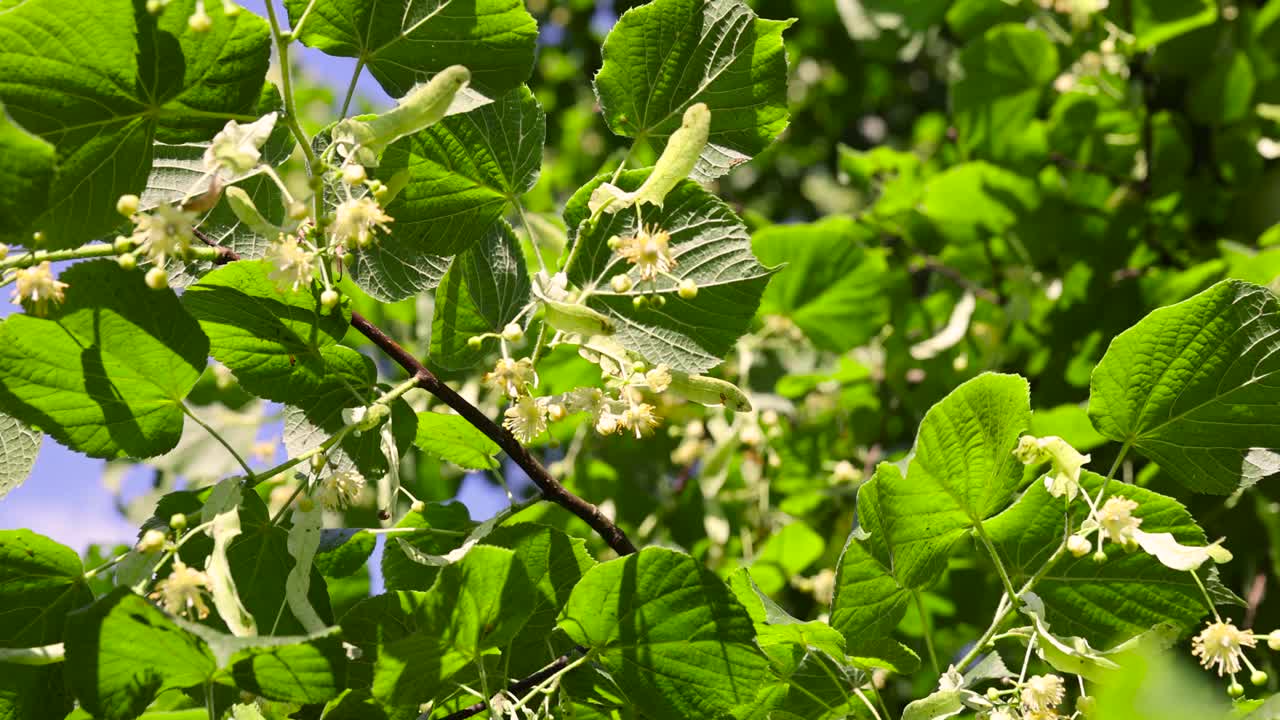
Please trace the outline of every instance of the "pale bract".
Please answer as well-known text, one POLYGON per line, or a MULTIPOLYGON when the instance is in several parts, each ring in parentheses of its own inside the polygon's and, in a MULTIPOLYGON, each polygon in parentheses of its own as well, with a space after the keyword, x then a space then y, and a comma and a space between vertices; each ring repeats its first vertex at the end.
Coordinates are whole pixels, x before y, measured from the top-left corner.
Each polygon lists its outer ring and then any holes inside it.
POLYGON ((256 168, 261 160, 261 149, 273 130, 278 116, 277 112, 271 112, 251 123, 243 125, 234 120, 229 121, 221 132, 216 135, 202 157, 206 172, 216 172, 224 169, 235 175, 246 173, 256 168))

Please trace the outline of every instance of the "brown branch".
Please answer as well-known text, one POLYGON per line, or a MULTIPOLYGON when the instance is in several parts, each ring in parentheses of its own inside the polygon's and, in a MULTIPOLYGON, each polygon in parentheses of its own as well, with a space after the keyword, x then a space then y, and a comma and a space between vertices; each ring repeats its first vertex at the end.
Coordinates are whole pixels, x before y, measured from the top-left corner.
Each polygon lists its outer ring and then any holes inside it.
MULTIPOLYGON (((495 422, 442 381, 415 357, 379 328, 357 312, 352 312, 351 324, 414 378, 419 386, 442 401, 497 444, 531 479, 542 493, 544 498, 563 507, 584 521, 620 556, 636 552, 636 548, 622 530, 601 512, 598 507, 575 495, 549 474, 545 467, 505 428, 495 422)), ((226 247, 218 259, 223 262, 240 259, 238 254, 226 247)), ((210 246, 221 247, 201 231, 195 230, 196 236, 210 246)))

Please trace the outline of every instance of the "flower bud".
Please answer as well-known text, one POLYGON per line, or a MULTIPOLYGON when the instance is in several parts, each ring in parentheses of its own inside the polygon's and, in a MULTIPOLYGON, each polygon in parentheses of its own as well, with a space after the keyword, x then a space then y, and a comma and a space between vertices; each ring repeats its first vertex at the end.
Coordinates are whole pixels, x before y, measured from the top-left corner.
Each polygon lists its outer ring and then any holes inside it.
POLYGON ((185 514, 181 513, 174 513, 169 520, 169 526, 176 531, 181 531, 187 528, 187 518, 185 514))
POLYGON ((150 14, 155 15, 159 13, 164 8, 164 2, 161 0, 147 0, 146 5, 146 9, 150 14))
POLYGON ((692 279, 686 278, 680 282, 678 289, 678 294, 680 298, 687 300, 692 300, 698 295, 698 286, 692 279))
POLYGON ((517 323, 508 323, 504 328, 502 332, 502 338, 508 342, 518 342, 524 338, 524 331, 517 323))
POLYGON ((125 194, 118 197, 116 208, 121 215, 127 218, 138 212, 140 203, 140 197, 134 194, 125 194))
POLYGON ((9 246, 6 244, 0 243, 0 261, 6 258, 8 254, 9 250, 9 246))
POLYGON ((135 546, 137 551, 141 553, 151 553, 162 549, 166 539, 165 533, 154 529, 150 529, 145 532, 142 538, 135 546))
POLYGON ((1268 675, 1265 671, 1259 670, 1255 670, 1251 673, 1250 680, 1251 684, 1257 687, 1265 686, 1268 680, 1268 675))
POLYGON ((1102 564, 1106 562, 1108 558, 1105 552, 1100 549, 1093 554, 1092 558, 1094 562, 1098 564, 1102 564))
POLYGON ((1075 557, 1079 558, 1089 553, 1091 549, 1091 544, 1088 539, 1078 534, 1073 534, 1067 540, 1066 546, 1068 551, 1075 557))
POLYGON ((471 336, 467 341, 468 348, 472 350, 480 350, 483 345, 483 338, 479 336, 471 336))
POLYGON ((145 280, 147 286, 155 290, 159 290, 167 288, 168 284, 168 275, 167 271, 159 267, 154 267, 146 273, 145 280))
POLYGON ((306 219, 309 213, 309 209, 305 203, 294 201, 288 205, 288 214, 291 219, 300 221, 306 219))
POLYGON ((611 285, 614 291, 618 293, 625 293, 632 289, 634 284, 628 275, 624 274, 616 274, 611 280, 611 285))
POLYGON ((313 474, 319 474, 324 468, 327 462, 327 459, 324 453, 320 453, 311 458, 311 466, 313 474))
POLYGON ((654 295, 650 300, 651 306, 659 309, 665 306, 666 302, 666 298, 662 295, 654 295))
POLYGON ((640 295, 633 298, 633 306, 636 310, 641 311, 646 310, 649 306, 649 302, 647 296, 640 295))
POLYGON ((358 185, 362 183, 368 178, 364 166, 357 164, 346 164, 342 170, 342 180, 349 185, 358 185))
POLYGON ((426 506, 424 502, 420 500, 415 500, 410 507, 410 511, 420 515, 424 513, 426 506))
POLYGON ((38 230, 38 231, 33 232, 32 237, 33 244, 36 246, 40 246, 46 241, 47 237, 46 233, 43 231, 38 230))
POLYGON ((338 303, 340 299, 339 293, 336 290, 328 289, 322 292, 320 300, 322 307, 326 310, 332 310, 338 303))
POLYGON ((1095 714, 1097 705, 1095 697, 1087 695, 1082 695, 1076 699, 1076 710, 1083 716, 1090 719, 1095 714))
POLYGON ((556 422, 563 420, 566 415, 565 407, 557 403, 552 403, 548 405, 547 410, 548 417, 551 421, 556 422))
POLYGON ((116 253, 119 254, 130 252, 134 249, 135 244, 131 238, 126 236, 117 236, 113 244, 113 248, 116 253))
POLYGON ((117 263, 123 270, 130 271, 136 269, 137 264, 137 260, 135 255, 131 253, 127 253, 117 256, 117 263))
POLYGON ((298 499, 297 506, 298 510, 304 513, 310 512, 315 509, 315 504, 313 500, 305 496, 298 499))
POLYGON ((197 6, 197 11, 188 18, 188 24, 190 29, 194 32, 201 33, 208 32, 212 27, 212 20, 208 14, 204 11, 203 6, 197 6))
POLYGON ((1274 651, 1280 651, 1280 630, 1273 630, 1267 637, 1267 643, 1269 648, 1274 651))
POLYGON ((618 235, 614 235, 609 238, 607 242, 607 246, 612 250, 617 250, 621 246, 622 242, 622 238, 618 235))
POLYGON ((1233 698, 1241 698, 1244 694, 1244 687, 1239 683, 1234 681, 1228 686, 1227 691, 1228 695, 1233 698))

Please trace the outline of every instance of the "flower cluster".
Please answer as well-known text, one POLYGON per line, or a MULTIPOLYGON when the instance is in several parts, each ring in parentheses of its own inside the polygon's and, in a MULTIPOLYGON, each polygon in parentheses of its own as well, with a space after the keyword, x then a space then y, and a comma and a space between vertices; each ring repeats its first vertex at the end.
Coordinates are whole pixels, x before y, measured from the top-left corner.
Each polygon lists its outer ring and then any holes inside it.
MULTIPOLYGON (((188 26, 194 32, 202 33, 211 30, 213 22, 206 9, 204 0, 196 0, 194 10, 188 18, 188 26)), ((145 7, 150 14, 160 14, 173 0, 147 0, 145 7)), ((232 0, 221 0, 223 14, 227 17, 235 17, 242 9, 232 0)))
POLYGON ((19 304, 37 316, 45 316, 51 307, 62 304, 65 300, 64 292, 68 285, 56 279, 53 274, 50 262, 44 261, 32 267, 13 269, 14 289, 11 298, 12 303, 19 304))
POLYGON ((336 245, 341 245, 350 250, 363 249, 368 247, 375 241, 375 231, 389 232, 388 224, 394 219, 387 215, 379 203, 372 196, 366 195, 359 197, 350 197, 339 204, 335 210, 334 217, 328 228, 328 232, 332 242, 336 245))
POLYGON ((196 570, 185 565, 181 560, 175 559, 170 574, 157 585, 157 590, 150 594, 150 598, 160 602, 167 612, 174 615, 181 615, 189 617, 193 611, 200 620, 209 616, 209 610, 203 600, 210 587, 210 578, 205 572, 196 570))
POLYGON ((317 499, 325 509, 336 511, 347 508, 354 503, 365 486, 365 478, 357 471, 343 471, 332 473, 322 480, 318 481, 314 490, 317 499))

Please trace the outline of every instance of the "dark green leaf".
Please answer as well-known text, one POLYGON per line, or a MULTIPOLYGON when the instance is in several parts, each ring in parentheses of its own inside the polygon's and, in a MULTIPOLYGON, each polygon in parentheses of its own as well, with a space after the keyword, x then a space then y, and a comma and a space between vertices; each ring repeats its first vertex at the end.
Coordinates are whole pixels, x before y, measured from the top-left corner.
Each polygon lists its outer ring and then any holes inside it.
POLYGON ((447 369, 459 369, 473 366, 496 341, 492 338, 486 339, 481 349, 473 349, 467 343, 472 336, 487 333, 500 333, 506 324, 512 321, 529 300, 532 285, 516 235, 505 221, 500 220, 492 225, 481 241, 456 258, 436 292, 431 337, 431 359, 433 363, 447 369))
POLYGON ((958 58, 964 74, 952 86, 952 108, 961 146, 969 153, 992 159, 1009 159, 1020 154, 1021 148, 1029 142, 1028 135, 1037 131, 1033 125, 1042 93, 1058 74, 1057 50, 1045 32, 1020 25, 1004 24, 990 29, 979 39, 965 45, 958 58))

